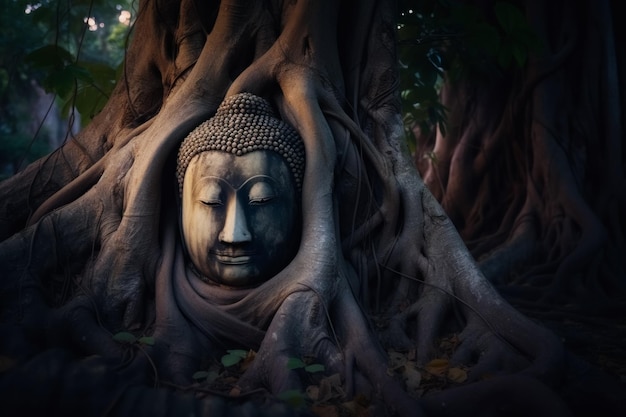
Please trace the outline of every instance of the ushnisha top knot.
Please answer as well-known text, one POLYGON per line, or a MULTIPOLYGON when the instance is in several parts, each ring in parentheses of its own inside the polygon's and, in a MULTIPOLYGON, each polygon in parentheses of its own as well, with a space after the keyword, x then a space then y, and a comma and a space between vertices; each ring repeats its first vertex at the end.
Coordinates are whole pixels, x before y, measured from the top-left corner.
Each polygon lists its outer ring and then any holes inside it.
POLYGON ((202 152, 214 150, 230 153, 240 156, 258 150, 269 150, 278 153, 285 161, 293 175, 297 188, 301 190, 304 173, 305 159, 304 144, 296 131, 288 124, 277 118, 269 102, 262 98, 246 92, 226 97, 213 117, 199 125, 183 140, 178 153, 176 174, 178 179, 180 196, 182 195, 184 175, 189 164, 193 157, 202 152))

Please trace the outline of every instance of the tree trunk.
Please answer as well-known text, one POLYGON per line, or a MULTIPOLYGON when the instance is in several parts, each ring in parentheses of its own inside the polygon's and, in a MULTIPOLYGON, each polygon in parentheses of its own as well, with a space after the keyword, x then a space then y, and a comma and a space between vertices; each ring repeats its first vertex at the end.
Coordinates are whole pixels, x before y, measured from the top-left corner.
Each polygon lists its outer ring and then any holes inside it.
MULTIPOLYGON (((626 214, 625 135, 622 122, 625 114, 623 80, 626 74, 623 55, 623 30, 615 20, 611 2, 553 2, 549 4, 519 0, 518 5, 543 43, 542 48, 532 55, 525 66, 504 71, 497 77, 476 77, 446 84, 442 94, 442 102, 450 109, 447 132, 421 139, 416 161, 427 185, 450 216, 486 276, 517 308, 549 325, 563 337, 568 346, 597 364, 603 352, 612 351, 618 362, 626 353, 626 346, 620 342, 626 305, 626 271, 621 256, 626 250, 626 214)), ((477 2, 488 11, 494 5, 477 2)))
POLYGON ((22 411, 87 415, 104 410, 116 415, 153 412, 168 415, 186 411, 200 415, 270 415, 306 412, 280 404, 281 394, 305 390, 308 375, 289 367, 290 360, 311 358, 324 365, 327 378, 319 383, 320 388, 338 374, 340 402, 367 397, 371 414, 384 415, 496 415, 567 415, 571 413, 557 391, 564 377, 565 355, 558 337, 517 312, 502 299, 480 271, 442 207, 424 185, 403 145, 397 90, 394 5, 384 1, 213 2, 141 1, 123 76, 108 104, 89 126, 55 152, 0 185, 2 325, 6 335, 0 345, 5 371, 0 382, 3 402, 22 411), (224 98, 244 91, 269 99, 301 136, 307 153, 302 198, 302 242, 292 262, 276 276, 253 289, 227 290, 194 286, 187 278, 178 225, 174 159, 180 143, 192 129, 213 115, 224 98), (444 375, 441 386, 423 393, 404 381, 385 353, 389 349, 404 352, 418 368, 433 369, 432 359, 448 358, 451 370, 469 369, 469 380, 455 382, 444 375), (193 375, 235 348, 252 349, 255 355, 228 395, 194 381, 193 375), (442 341, 458 340, 453 351, 443 352, 442 341), (23 391, 36 381, 40 390, 23 391))

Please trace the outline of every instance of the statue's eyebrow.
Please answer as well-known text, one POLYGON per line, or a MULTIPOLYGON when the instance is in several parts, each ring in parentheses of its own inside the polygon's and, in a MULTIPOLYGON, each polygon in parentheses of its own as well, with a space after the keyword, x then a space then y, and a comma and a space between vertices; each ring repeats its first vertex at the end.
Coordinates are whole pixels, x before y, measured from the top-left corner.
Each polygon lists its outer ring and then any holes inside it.
POLYGON ((193 188, 194 192, 206 184, 216 184, 219 186, 223 186, 225 185, 232 189, 233 189, 229 182, 224 179, 220 177, 214 176, 202 176, 199 180, 195 181, 193 188))
POLYGON ((237 189, 238 190, 242 189, 245 186, 249 183, 254 183, 262 181, 266 181, 274 184, 278 184, 278 181, 275 179, 273 177, 261 174, 262 175, 256 175, 249 178, 240 185, 237 189))
POLYGON ((260 175, 255 175, 247 179, 240 185, 236 187, 228 181, 220 177, 214 176, 209 175, 201 177, 199 181, 194 185, 194 189, 199 186, 207 180, 211 181, 215 181, 221 185, 225 185, 234 191, 238 191, 250 183, 254 183, 264 181, 272 183, 278 186, 278 181, 274 178, 270 176, 262 174, 258 174, 260 175))

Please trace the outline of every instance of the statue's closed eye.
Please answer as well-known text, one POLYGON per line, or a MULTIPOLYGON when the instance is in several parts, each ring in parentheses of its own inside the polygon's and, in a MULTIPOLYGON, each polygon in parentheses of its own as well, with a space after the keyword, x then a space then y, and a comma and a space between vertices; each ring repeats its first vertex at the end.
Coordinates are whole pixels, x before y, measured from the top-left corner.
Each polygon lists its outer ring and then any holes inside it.
POLYGON ((200 200, 202 204, 206 205, 207 206, 219 206, 223 205, 223 202, 221 200, 217 199, 215 200, 200 200))
POLYGON ((260 205, 265 204, 276 198, 277 195, 273 188, 269 183, 263 181, 254 183, 250 189, 249 194, 249 205, 260 205))
POLYGON ((219 184, 215 183, 209 183, 204 186, 199 194, 199 201, 203 204, 209 206, 219 206, 223 205, 222 193, 222 189, 219 184))

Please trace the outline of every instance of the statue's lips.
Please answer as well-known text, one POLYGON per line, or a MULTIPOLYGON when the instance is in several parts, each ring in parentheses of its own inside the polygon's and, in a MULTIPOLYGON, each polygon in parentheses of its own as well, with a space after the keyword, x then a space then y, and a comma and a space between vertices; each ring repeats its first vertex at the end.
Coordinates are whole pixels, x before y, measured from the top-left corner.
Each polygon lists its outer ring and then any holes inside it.
POLYGON ((253 252, 233 252, 235 253, 227 252, 216 251, 212 253, 216 258, 219 263, 230 265, 238 265, 245 264, 251 262, 253 256, 253 252))
POLYGON ((225 256, 217 256, 217 260, 221 263, 231 265, 237 265, 249 263, 251 259, 251 256, 239 256, 235 257, 225 256))

